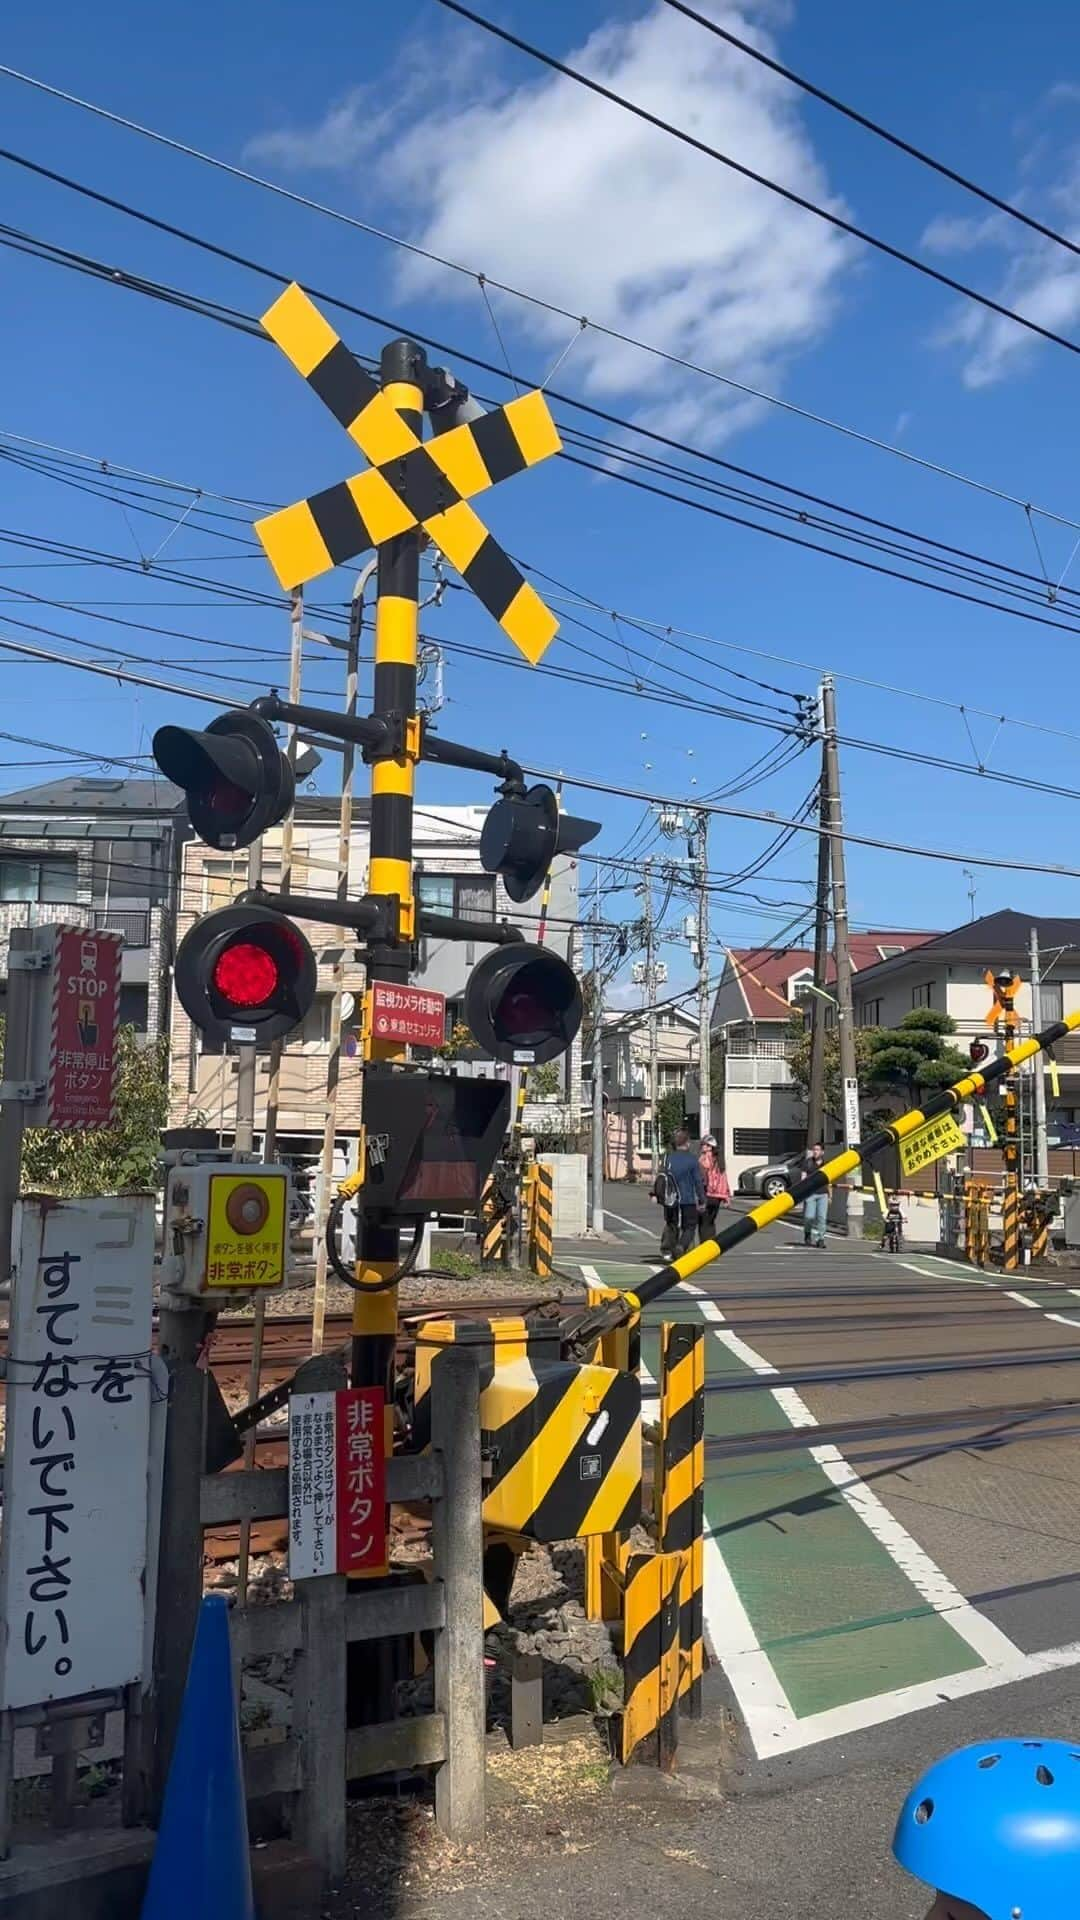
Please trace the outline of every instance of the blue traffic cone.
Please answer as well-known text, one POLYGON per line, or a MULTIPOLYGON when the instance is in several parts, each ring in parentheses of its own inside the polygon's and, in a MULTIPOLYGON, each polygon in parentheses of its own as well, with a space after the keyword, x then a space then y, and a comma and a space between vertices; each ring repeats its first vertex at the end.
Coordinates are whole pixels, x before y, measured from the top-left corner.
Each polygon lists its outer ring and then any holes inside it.
POLYGON ((142 1910, 144 1920, 254 1920, 254 1912, 239 1729, 231 1666, 227 1601, 214 1593, 202 1601, 188 1673, 178 1733, 170 1765, 160 1825, 142 1910))

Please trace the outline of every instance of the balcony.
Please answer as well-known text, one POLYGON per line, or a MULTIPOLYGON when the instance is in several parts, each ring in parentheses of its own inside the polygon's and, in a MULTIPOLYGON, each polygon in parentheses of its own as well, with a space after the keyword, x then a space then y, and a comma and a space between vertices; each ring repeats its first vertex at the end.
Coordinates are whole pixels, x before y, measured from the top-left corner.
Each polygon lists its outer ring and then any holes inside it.
POLYGON ((16 901, 0 902, 0 944, 6 947, 9 934, 13 928, 57 924, 116 931, 123 935, 125 945, 131 948, 144 948, 149 945, 150 909, 145 906, 99 908, 86 904, 16 901))
POLYGON ((735 1039, 729 1043, 725 1055, 724 1078, 727 1087, 759 1090, 793 1085, 793 1077, 787 1057, 787 1043, 781 1039, 764 1039, 757 1041, 735 1039))

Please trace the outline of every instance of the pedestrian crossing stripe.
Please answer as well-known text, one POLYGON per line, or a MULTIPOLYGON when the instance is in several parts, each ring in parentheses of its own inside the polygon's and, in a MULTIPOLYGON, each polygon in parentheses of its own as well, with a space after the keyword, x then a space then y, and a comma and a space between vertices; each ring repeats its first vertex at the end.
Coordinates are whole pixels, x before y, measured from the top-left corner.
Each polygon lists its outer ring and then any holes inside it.
MULTIPOLYGON (((282 588, 293 590, 330 569, 419 526, 425 530, 529 662, 536 665, 558 630, 557 620, 467 503, 469 498, 560 451, 562 443, 542 392, 528 392, 472 422, 423 442, 399 409, 393 385, 381 389, 298 285, 292 283, 261 318, 267 333, 372 463, 365 471, 255 522, 255 530, 282 588)), ((415 389, 407 387, 410 404, 415 405, 415 389)))

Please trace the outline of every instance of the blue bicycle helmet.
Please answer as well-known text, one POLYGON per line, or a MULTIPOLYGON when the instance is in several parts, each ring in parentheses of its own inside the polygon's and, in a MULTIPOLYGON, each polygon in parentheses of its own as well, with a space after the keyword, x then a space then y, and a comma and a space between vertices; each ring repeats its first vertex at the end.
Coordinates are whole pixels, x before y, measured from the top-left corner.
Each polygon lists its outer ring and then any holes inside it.
POLYGON ((979 1908, 992 1920, 1064 1920, 1080 1911, 1080 1747, 1057 1741, 1009 1739, 961 1748, 932 1765, 910 1792, 900 1814, 893 1842, 894 1857, 907 1871, 941 1893, 979 1908))

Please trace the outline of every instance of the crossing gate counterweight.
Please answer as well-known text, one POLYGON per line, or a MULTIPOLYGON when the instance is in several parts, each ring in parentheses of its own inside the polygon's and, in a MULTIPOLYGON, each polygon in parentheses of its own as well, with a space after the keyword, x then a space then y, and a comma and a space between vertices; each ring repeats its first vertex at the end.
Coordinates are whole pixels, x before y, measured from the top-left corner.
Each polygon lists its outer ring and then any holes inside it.
MULTIPOLYGON (((371 462, 370 469, 255 522, 255 530, 282 587, 290 591, 333 567, 418 526, 428 534, 524 656, 535 665, 554 637, 559 623, 468 504, 470 498, 561 451, 561 441, 543 394, 534 390, 424 443, 401 415, 393 387, 381 389, 298 285, 291 284, 261 319, 268 334, 371 462)), ((415 389, 409 387, 401 406, 415 408, 415 389)))

